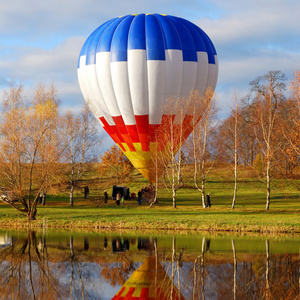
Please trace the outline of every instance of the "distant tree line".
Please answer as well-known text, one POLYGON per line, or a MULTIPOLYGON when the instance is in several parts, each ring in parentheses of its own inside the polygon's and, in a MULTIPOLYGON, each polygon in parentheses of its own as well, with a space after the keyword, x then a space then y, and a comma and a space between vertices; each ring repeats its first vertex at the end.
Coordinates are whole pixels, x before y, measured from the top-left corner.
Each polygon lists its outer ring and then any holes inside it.
MULTIPOLYGON (((201 193, 202 207, 206 207, 205 199, 206 193, 206 179, 214 163, 225 162, 234 165, 235 186, 233 192, 232 208, 234 208, 237 195, 238 174, 237 165, 247 165, 252 167, 266 187, 266 209, 269 209, 271 196, 271 181, 277 177, 292 181, 300 160, 300 71, 296 71, 292 82, 287 86, 285 74, 280 71, 271 71, 265 75, 260 76, 251 82, 248 95, 240 100, 237 94, 233 95, 234 103, 230 115, 225 119, 218 122, 217 115, 218 110, 216 96, 208 89, 205 95, 201 96, 195 91, 189 96, 189 110, 185 107, 170 107, 169 111, 182 109, 179 118, 185 118, 188 114, 191 121, 190 126, 196 126, 179 152, 177 147, 179 139, 186 140, 185 129, 170 123, 170 130, 166 130, 164 139, 169 145, 170 152, 154 152, 152 159, 157 188, 158 178, 162 178, 165 185, 171 188, 174 208, 176 207, 176 191, 184 185, 183 164, 193 165, 193 179, 195 187, 201 193)), ((34 220, 36 216, 38 199, 41 193, 47 193, 49 188, 61 182, 62 174, 67 175, 70 191, 70 205, 73 205, 74 188, 86 170, 87 162, 95 161, 99 162, 99 175, 114 178, 114 183, 128 179, 133 170, 131 163, 115 145, 99 157, 99 146, 102 140, 97 130, 99 125, 85 104, 79 113, 60 110, 60 102, 54 87, 46 88, 42 85, 38 85, 31 99, 25 99, 23 86, 12 83, 9 89, 4 92, 2 112, 0 116, 0 185, 5 188, 0 191, 0 200, 27 214, 28 218, 34 220)), ((298 190, 297 181, 292 182, 298 190)))

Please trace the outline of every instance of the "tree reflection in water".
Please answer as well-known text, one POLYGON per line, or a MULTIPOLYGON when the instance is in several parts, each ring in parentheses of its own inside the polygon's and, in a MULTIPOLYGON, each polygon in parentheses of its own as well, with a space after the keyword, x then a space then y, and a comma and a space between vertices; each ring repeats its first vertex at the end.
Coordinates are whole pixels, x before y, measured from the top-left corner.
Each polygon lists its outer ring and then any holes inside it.
POLYGON ((57 280, 51 275, 50 266, 47 253, 46 241, 43 237, 38 245, 37 241, 35 231, 28 231, 26 238, 22 241, 15 242, 6 248, 1 250, 0 255, 1 270, 0 274, 0 292, 2 299, 56 299, 61 297, 63 295, 58 290, 59 285, 57 280))
POLYGON ((0 235, 0 299, 109 299, 119 296, 114 299, 124 299, 124 295, 135 288, 137 293, 142 293, 142 282, 147 282, 143 290, 156 299, 151 290, 164 292, 166 299, 228 299, 299 299, 300 274, 299 263, 300 258, 299 237, 293 251, 274 251, 276 239, 256 239, 262 251, 253 253, 246 248, 242 251, 239 237, 230 237, 219 243, 217 237, 203 236, 195 236, 187 243, 179 236, 154 237, 144 236, 139 237, 127 235, 106 234, 57 234, 44 232, 38 233, 30 230, 24 234, 18 233, 5 238, 0 235), (139 281, 139 292, 134 282, 139 281))

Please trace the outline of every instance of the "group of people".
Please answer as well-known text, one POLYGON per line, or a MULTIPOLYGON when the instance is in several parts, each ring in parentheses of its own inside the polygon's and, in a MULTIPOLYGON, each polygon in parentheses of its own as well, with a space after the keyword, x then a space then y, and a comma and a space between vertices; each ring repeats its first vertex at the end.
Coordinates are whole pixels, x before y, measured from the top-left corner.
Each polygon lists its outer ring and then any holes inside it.
MULTIPOLYGON (((116 199, 115 202, 118 206, 122 203, 123 206, 124 204, 125 197, 123 196, 122 195, 120 191, 118 191, 116 195, 116 199)), ((104 203, 107 204, 108 200, 108 194, 106 189, 104 192, 104 203)))
POLYGON ((148 199, 153 199, 155 195, 155 190, 153 186, 153 185, 150 184, 150 185, 140 190, 139 190, 138 194, 138 198, 137 200, 139 205, 141 205, 142 200, 143 196, 144 198, 150 200, 148 199))
MULTIPOLYGON (((144 195, 147 197, 153 197, 155 192, 155 191, 152 185, 150 185, 138 191, 137 197, 137 201, 139 205, 141 205, 143 196, 144 195)), ((118 191, 116 195, 116 199, 115 203, 119 206, 120 204, 124 205, 125 200, 125 196, 123 194, 123 197, 120 191, 118 191)), ((207 194, 206 196, 206 200, 205 207, 211 207, 211 203, 210 194, 207 194)), ((108 201, 108 194, 106 189, 104 192, 104 199, 105 205, 108 201)), ((84 188, 85 194, 85 198, 88 198, 89 191, 87 186, 84 188)), ((135 197, 135 193, 132 194, 133 195, 134 194, 135 197)), ((42 197, 41 194, 40 197, 42 197)))

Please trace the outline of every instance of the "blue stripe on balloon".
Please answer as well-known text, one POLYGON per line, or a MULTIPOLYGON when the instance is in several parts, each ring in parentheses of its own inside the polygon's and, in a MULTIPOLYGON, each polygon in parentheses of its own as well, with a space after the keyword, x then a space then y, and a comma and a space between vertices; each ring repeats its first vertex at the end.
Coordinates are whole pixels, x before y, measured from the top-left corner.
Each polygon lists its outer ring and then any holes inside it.
POLYGON ((216 51, 210 39, 207 35, 201 28, 197 27, 195 27, 201 36, 205 44, 207 51, 208 56, 208 60, 209 64, 215 64, 215 55, 217 55, 216 51))
POLYGON ((145 14, 140 14, 135 17, 132 22, 130 27, 128 39, 128 50, 137 49, 141 49, 146 50, 146 42, 145 23, 145 14))
POLYGON ((113 21, 114 20, 111 20, 98 27, 99 28, 95 31, 94 31, 90 37, 87 47, 86 52, 86 65, 91 64, 95 64, 96 62, 96 50, 101 36, 106 29, 113 21))
POLYGON ((162 15, 156 14, 153 15, 158 19, 158 20, 162 29, 164 38, 165 45, 165 49, 173 49, 181 50, 181 43, 179 38, 178 33, 175 27, 172 22, 166 17, 162 15))
POLYGON ((165 48, 164 44, 162 31, 159 23, 156 17, 152 15, 146 15, 146 42, 147 60, 165 60, 165 48))
POLYGON ((183 57, 183 61, 193 61, 197 62, 197 56, 195 44, 194 40, 191 34, 184 24, 179 18, 171 16, 167 16, 173 23, 176 28, 180 38, 182 47, 183 57))
POLYGON ((85 55, 86 53, 89 42, 89 40, 91 36, 89 36, 82 47, 80 53, 78 61, 77 69, 78 68, 80 67, 80 61, 81 57, 85 55))
POLYGON ((90 43, 90 38, 91 40, 94 33, 95 32, 99 29, 97 28, 86 40, 84 44, 81 49, 78 62, 78 67, 79 69, 79 65, 81 56, 82 56, 86 55, 89 43, 90 43))
MULTIPOLYGON (((78 61, 78 66, 77 66, 79 69, 80 65, 80 61, 81 57, 86 55, 89 50, 89 46, 91 41, 92 40, 94 35, 99 29, 99 28, 103 26, 104 24, 102 25, 95 30, 87 39, 84 44, 81 50, 78 61)), ((86 61, 85 64, 87 64, 86 61)))
POLYGON ((130 15, 110 20, 100 26, 88 37, 81 50, 78 62, 78 68, 80 63, 80 57, 86 54, 86 64, 95 64, 97 52, 111 52, 111 61, 127 61, 127 49, 147 49, 147 60, 165 60, 165 49, 172 49, 183 50, 183 61, 197 61, 197 56, 196 51, 207 51, 209 63, 215 64, 215 60, 216 50, 210 39, 204 31, 194 24, 184 19, 172 16, 165 16, 157 14, 151 15, 139 14, 141 15, 130 15))
POLYGON ((113 21, 106 29, 103 33, 99 40, 99 41, 96 52, 110 52, 112 39, 115 31, 120 22, 126 17, 125 15, 125 17, 117 18, 113 20, 113 21))
POLYGON ((127 61, 127 53, 128 35, 130 26, 134 16, 130 15, 130 16, 125 17, 119 24, 114 33, 111 45, 111 60, 112 62, 119 61, 127 61))
POLYGON ((193 38, 195 43, 196 51, 199 52, 207 52, 207 50, 204 42, 202 37, 198 31, 197 28, 199 27, 194 24, 184 19, 180 18, 180 19, 184 24, 189 31, 193 38))

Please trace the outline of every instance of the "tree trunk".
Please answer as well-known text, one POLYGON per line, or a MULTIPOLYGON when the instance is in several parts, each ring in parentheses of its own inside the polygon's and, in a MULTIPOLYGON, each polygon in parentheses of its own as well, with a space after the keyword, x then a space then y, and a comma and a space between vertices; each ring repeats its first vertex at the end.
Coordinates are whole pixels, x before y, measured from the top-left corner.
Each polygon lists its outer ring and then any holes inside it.
POLYGON ((237 161, 235 161, 235 172, 234 170, 235 175, 235 179, 234 192, 232 204, 232 207, 230 208, 234 209, 236 200, 237 190, 237 161))
POLYGON ((28 220, 36 220, 36 214, 37 210, 35 208, 33 211, 30 209, 27 214, 28 220))
MULTIPOLYGON (((173 208, 176 208, 176 189, 175 176, 175 172, 174 167, 175 169, 175 162, 176 164, 175 159, 173 154, 172 161, 172 194, 173 208)), ((174 151, 171 152, 174 153, 174 151)))
POLYGON ((235 132, 235 138, 234 155, 234 160, 235 164, 234 169, 235 182, 234 189, 234 194, 233 196, 232 207, 230 208, 234 209, 236 200, 237 190, 237 161, 238 163, 237 156, 237 132, 236 134, 237 127, 237 123, 236 121, 235 132))
POLYGON ((158 190, 158 166, 157 157, 156 155, 156 160, 155 171, 156 175, 155 176, 155 189, 154 193, 155 193, 153 201, 150 205, 150 207, 154 204, 158 204, 158 200, 157 196, 158 190))
POLYGON ((173 188, 172 198, 173 202, 173 208, 176 208, 176 190, 177 189, 173 188))
POLYGON ((266 206, 266 210, 269 210, 270 202, 270 195, 271 191, 270 184, 270 163, 268 160, 267 164, 267 168, 266 172, 267 172, 266 176, 267 182, 267 195, 266 206))
POLYGON ((70 206, 73 206, 73 196, 74 188, 74 184, 72 183, 70 191, 70 206))
POLYGON ((206 178, 202 177, 201 189, 202 199, 202 204, 203 208, 206 208, 205 201, 205 179, 206 178))

